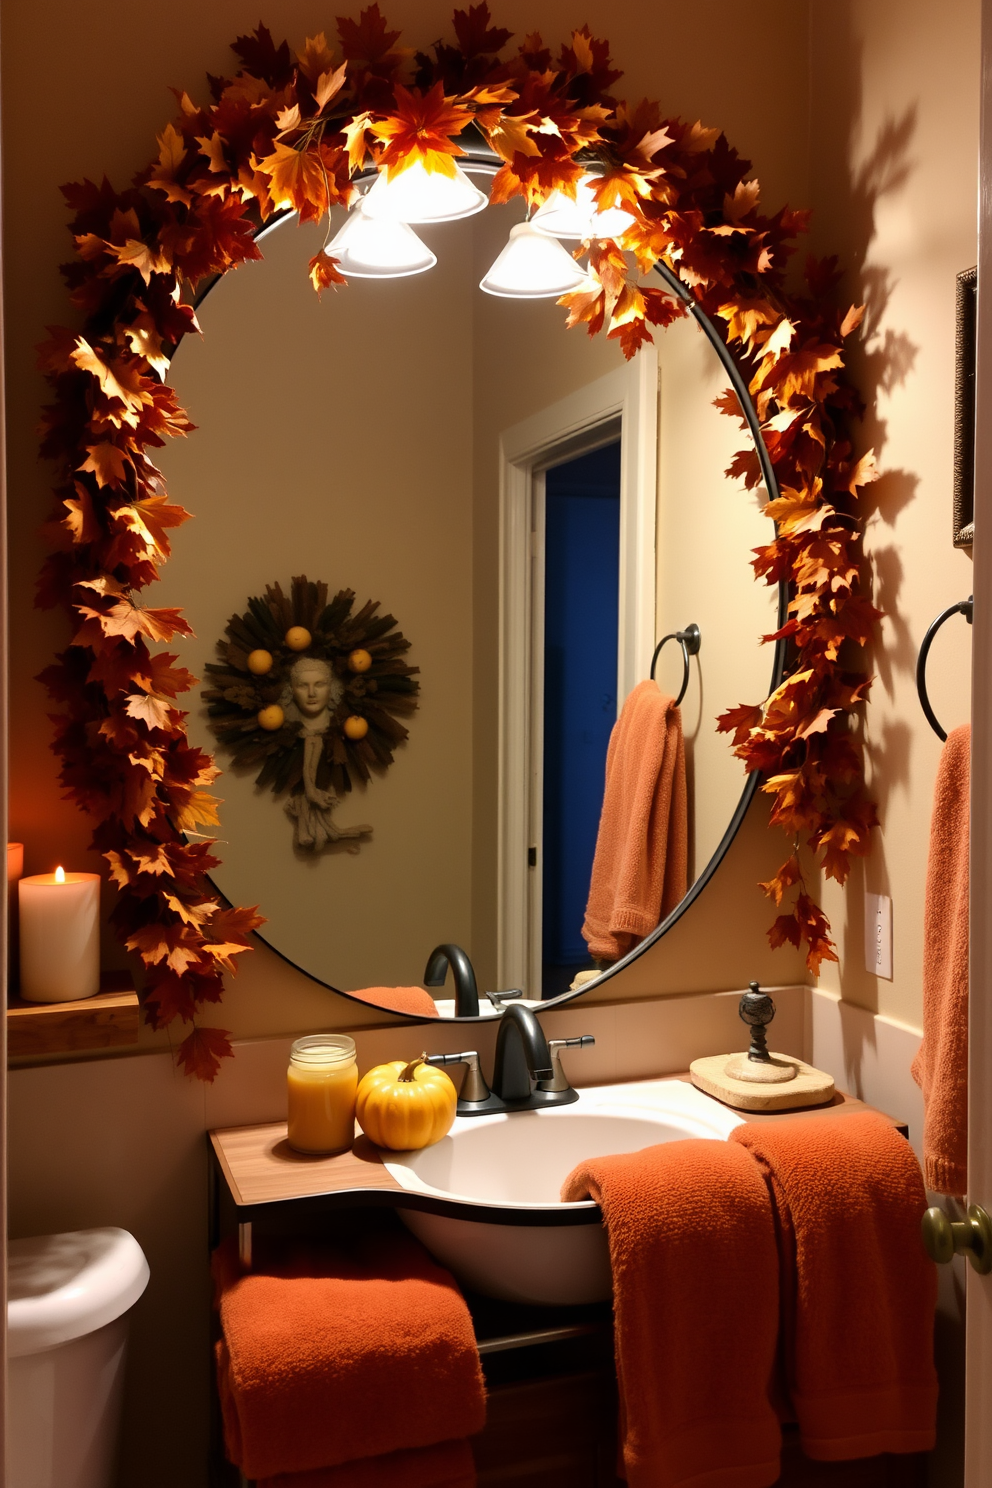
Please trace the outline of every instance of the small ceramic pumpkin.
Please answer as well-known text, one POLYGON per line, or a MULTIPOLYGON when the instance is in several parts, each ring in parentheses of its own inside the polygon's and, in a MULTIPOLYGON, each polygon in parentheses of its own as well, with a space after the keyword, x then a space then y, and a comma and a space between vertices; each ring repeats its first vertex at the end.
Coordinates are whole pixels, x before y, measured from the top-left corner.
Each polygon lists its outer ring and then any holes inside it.
POLYGON ((453 1082, 442 1069, 426 1064, 422 1056, 410 1062, 396 1061, 378 1066, 369 1071, 359 1083, 356 1100, 356 1116, 363 1131, 375 1145, 395 1150, 415 1150, 434 1144, 447 1134, 455 1118, 458 1095, 453 1082))

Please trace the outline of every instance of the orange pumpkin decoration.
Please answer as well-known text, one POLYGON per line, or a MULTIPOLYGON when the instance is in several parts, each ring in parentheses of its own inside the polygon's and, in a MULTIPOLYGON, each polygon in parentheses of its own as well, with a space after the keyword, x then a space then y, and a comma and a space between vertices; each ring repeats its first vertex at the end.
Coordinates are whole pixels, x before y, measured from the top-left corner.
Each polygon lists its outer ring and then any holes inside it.
POLYGON ((456 1088, 444 1070, 425 1063, 425 1055, 410 1062, 396 1061, 378 1066, 369 1071, 359 1083, 356 1099, 356 1115, 363 1132, 378 1146, 394 1150, 415 1150, 434 1144, 447 1134, 455 1118, 457 1103, 456 1088))

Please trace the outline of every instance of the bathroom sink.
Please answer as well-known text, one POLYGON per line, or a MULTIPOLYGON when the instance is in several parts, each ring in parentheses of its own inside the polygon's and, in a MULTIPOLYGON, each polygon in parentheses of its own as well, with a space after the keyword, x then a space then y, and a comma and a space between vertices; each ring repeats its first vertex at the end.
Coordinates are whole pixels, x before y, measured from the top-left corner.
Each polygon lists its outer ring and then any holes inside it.
POLYGON ((565 1204, 558 1198, 563 1179, 582 1159, 632 1151, 665 1142, 692 1138, 725 1139, 742 1118, 682 1080, 655 1080, 581 1090, 575 1104, 548 1110, 457 1119, 447 1137, 417 1152, 381 1154, 388 1171, 409 1193, 445 1201, 442 1212, 401 1209, 402 1218, 430 1252, 466 1285, 483 1294, 517 1302, 568 1305, 608 1299, 611 1289, 608 1249, 599 1209, 591 1200, 565 1204))

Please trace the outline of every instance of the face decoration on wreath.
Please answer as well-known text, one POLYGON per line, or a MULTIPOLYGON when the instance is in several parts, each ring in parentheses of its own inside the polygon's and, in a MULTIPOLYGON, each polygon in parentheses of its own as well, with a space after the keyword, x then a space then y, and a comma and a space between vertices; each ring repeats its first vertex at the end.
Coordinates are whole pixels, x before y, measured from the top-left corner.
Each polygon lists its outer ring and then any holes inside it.
POLYGON ((308 734, 324 733, 329 725, 331 706, 337 702, 341 692, 329 663, 319 658, 303 657, 294 663, 290 671, 290 686, 293 703, 300 716, 304 732, 308 734))

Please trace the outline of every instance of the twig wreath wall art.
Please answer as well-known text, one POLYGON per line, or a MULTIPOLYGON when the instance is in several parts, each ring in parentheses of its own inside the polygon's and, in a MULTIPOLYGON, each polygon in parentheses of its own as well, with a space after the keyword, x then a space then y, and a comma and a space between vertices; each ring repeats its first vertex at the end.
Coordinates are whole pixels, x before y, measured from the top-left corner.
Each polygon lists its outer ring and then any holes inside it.
POLYGON ((285 809, 292 820, 294 845, 305 852, 318 852, 335 843, 354 853, 373 830, 372 825, 340 825, 332 815, 342 796, 351 791, 353 774, 364 782, 393 762, 393 749, 407 738, 407 729, 394 715, 414 710, 419 689, 416 670, 401 659, 411 645, 397 629, 393 615, 378 615, 379 603, 371 600, 354 612, 355 592, 340 590, 328 604, 328 585, 294 577, 288 596, 276 582, 260 597, 249 598, 246 612, 232 617, 217 648, 221 661, 206 667, 212 685, 204 691, 214 732, 237 766, 257 768, 256 785, 289 796, 285 809))
MULTIPOLYGON (((598 215, 577 251, 582 283, 560 298, 570 325, 617 340, 627 357, 689 307, 700 309, 718 329, 750 390, 779 489, 766 508, 777 534, 753 559, 759 580, 791 585, 788 619, 774 638, 789 639, 785 679, 770 697, 741 705, 718 720, 748 772, 760 772, 776 823, 791 837, 790 856, 763 889, 782 910, 769 933, 773 945, 805 943, 810 972, 835 955, 825 917, 804 882, 800 844, 841 884, 854 856, 867 853, 876 811, 865 793, 854 716, 870 685, 859 658, 877 615, 859 583, 859 492, 875 475, 871 454, 855 459, 848 426, 861 407, 845 371, 845 346, 862 314, 835 304, 836 263, 808 261, 803 275, 787 273, 808 217, 786 208, 766 216, 751 169, 717 129, 664 116, 660 103, 619 101, 608 45, 583 27, 554 52, 534 33, 515 46, 482 4, 454 14, 454 39, 412 53, 374 6, 338 23, 334 47, 320 33, 295 54, 263 27, 233 43, 240 65, 233 79, 209 77, 209 101, 178 92, 179 114, 161 132, 155 157, 125 190, 88 181, 65 187, 76 254, 64 269, 77 324, 54 330, 41 355, 54 397, 45 414, 44 454, 58 463, 57 500, 38 602, 67 608, 74 626, 71 643, 42 676, 59 707, 54 744, 66 793, 97 820, 94 838, 120 891, 112 921, 143 962, 145 1015, 159 1029, 178 1020, 191 1029, 178 1051, 186 1070, 210 1080, 231 1046, 224 1031, 200 1021, 260 920, 252 909, 221 908, 204 876, 216 863, 207 834, 217 822, 213 761, 188 741, 178 700, 195 681, 162 646, 191 632, 181 613, 143 602, 170 550, 168 534, 190 515, 169 501, 151 453, 192 426, 165 379, 172 351, 197 325, 192 300, 206 281, 262 255, 255 233, 278 212, 291 209, 308 222, 356 201, 355 175, 373 169, 390 184, 413 172, 428 180, 455 177, 461 136, 474 127, 500 159, 490 201, 522 197, 531 209, 591 192, 598 215), (656 266, 667 288, 643 281, 656 266)), ((751 490, 763 484, 758 453, 749 446, 727 472, 751 490)), ((322 252, 309 263, 316 291, 346 282, 332 255, 322 252)), ((730 390, 719 406, 741 419, 741 404, 730 390)))

